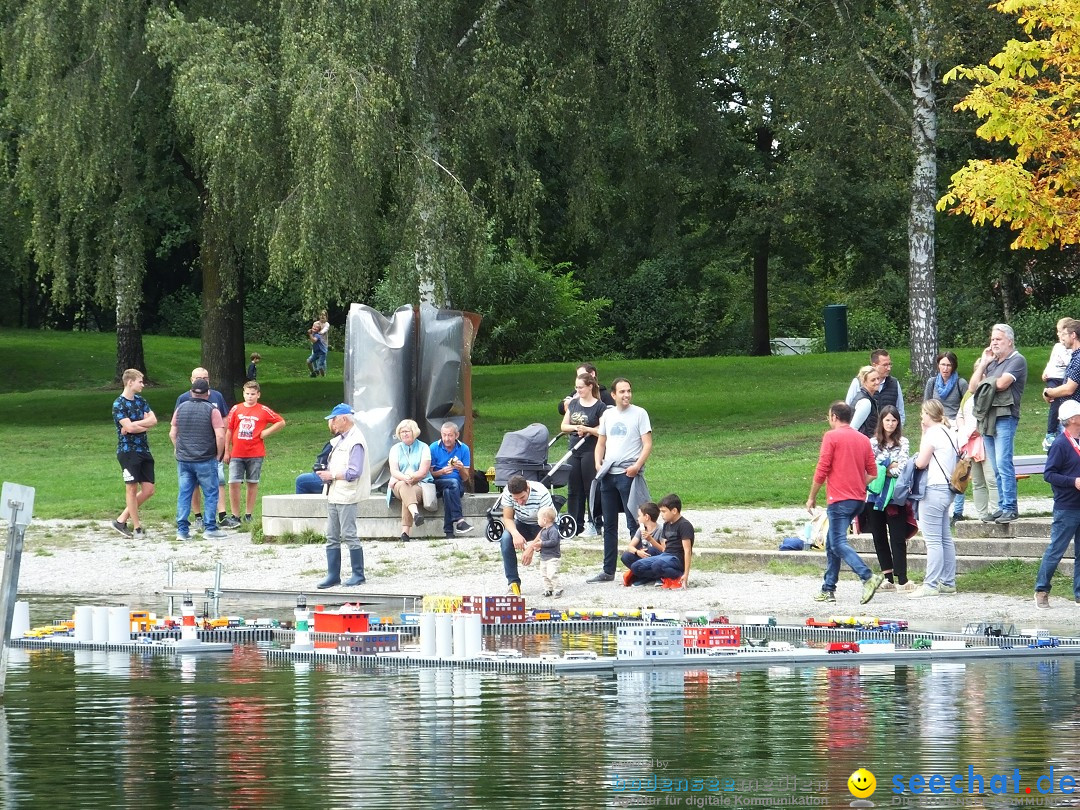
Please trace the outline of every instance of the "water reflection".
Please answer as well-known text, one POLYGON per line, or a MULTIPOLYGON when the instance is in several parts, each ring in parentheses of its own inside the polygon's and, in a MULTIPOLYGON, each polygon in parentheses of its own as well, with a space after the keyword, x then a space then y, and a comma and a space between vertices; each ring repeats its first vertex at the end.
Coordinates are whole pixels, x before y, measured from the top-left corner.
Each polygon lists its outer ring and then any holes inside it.
POLYGON ((878 776, 877 806, 890 804, 892 777, 976 772, 987 776, 1020 770, 1025 786, 1046 772, 1077 776, 1079 715, 1074 698, 1080 679, 1075 660, 818 667, 769 666, 739 671, 709 668, 620 671, 612 676, 514 676, 447 669, 362 671, 304 664, 267 664, 259 648, 245 647, 225 656, 155 658, 116 653, 13 650, 5 703, 0 709, 0 796, 4 807, 88 806, 93 807, 273 807, 574 808, 625 805, 632 791, 615 789, 631 780, 655 785, 643 795, 687 807, 692 799, 745 797, 816 796, 847 806, 846 777, 862 766, 878 776), (656 779, 699 781, 699 793, 659 791, 656 779))

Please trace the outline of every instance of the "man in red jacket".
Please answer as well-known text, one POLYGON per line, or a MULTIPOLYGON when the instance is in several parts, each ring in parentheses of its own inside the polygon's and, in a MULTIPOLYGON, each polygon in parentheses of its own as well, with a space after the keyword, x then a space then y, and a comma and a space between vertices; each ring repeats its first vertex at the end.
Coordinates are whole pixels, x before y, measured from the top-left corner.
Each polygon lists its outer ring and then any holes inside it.
POLYGON ((866 486, 876 478, 876 464, 869 439, 851 427, 853 409, 841 400, 831 405, 828 415, 830 429, 824 436, 806 507, 813 515, 819 490, 827 483, 827 512, 829 524, 826 546, 827 563, 821 592, 815 597, 816 601, 835 602, 835 592, 842 561, 847 563, 863 582, 861 605, 869 602, 884 579, 883 574, 874 574, 847 542, 848 529, 853 519, 865 506, 866 486))

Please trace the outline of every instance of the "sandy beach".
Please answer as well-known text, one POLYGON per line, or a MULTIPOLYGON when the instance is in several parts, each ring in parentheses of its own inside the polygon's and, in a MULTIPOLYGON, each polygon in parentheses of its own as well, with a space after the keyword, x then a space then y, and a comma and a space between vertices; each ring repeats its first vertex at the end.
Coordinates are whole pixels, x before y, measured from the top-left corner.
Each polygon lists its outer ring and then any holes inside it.
MULTIPOLYGON (((317 594, 315 585, 326 574, 323 546, 252 544, 248 533, 231 532, 225 540, 176 542, 171 526, 147 526, 148 539, 139 543, 115 532, 106 521, 34 521, 27 533, 19 586, 20 597, 50 596, 130 595, 151 599, 165 588, 168 563, 174 566, 174 586, 200 593, 213 584, 216 566, 221 562, 223 588, 285 590, 317 594)), ((791 620, 812 616, 869 614, 883 617, 933 621, 938 628, 980 620, 1006 621, 1025 626, 1060 628, 1074 625, 1080 609, 1067 592, 1051 594, 1051 610, 1037 610, 1032 599, 970 593, 914 601, 897 593, 881 592, 866 607, 859 604, 861 584, 849 570, 842 573, 835 605, 813 602, 822 577, 692 571, 690 588, 677 591, 624 586, 619 582, 588 585, 585 580, 600 569, 599 539, 578 538, 564 543, 564 549, 581 549, 563 563, 561 607, 632 608, 647 605, 670 610, 707 610, 734 618, 748 614, 769 614, 791 620)), ((497 545, 484 540, 478 527, 472 536, 411 542, 365 541, 367 583, 348 592, 375 594, 465 594, 504 593, 506 589, 497 545)), ((762 509, 686 510, 697 532, 695 549, 758 546, 775 548, 781 536, 795 534, 807 518, 804 509, 762 509)), ((540 574, 536 565, 522 571, 523 593, 529 605, 555 605, 557 600, 543 599, 540 574)), ((1029 512, 1050 510, 1048 500, 1021 504, 1029 512)))

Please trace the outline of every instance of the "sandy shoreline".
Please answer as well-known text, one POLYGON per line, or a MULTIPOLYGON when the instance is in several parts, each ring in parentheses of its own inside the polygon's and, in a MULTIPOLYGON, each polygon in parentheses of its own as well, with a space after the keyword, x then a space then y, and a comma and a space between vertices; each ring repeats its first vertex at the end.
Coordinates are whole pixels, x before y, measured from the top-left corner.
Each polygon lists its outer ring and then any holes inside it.
MULTIPOLYGON (((19 583, 20 597, 51 596, 131 595, 159 601, 169 561, 173 563, 175 587, 201 593, 213 584, 216 564, 223 564, 222 587, 319 593, 314 586, 326 574, 323 546, 253 545, 247 533, 231 533, 221 541, 174 542, 171 526, 148 527, 149 539, 140 543, 114 532, 106 521, 38 521, 28 530, 19 583)), ((869 614, 884 617, 932 621, 937 628, 981 620, 997 620, 1061 631, 1076 624, 1080 609, 1066 592, 1051 594, 1051 610, 1037 610, 1032 599, 970 593, 915 601, 894 593, 880 593, 865 607, 859 604, 861 585, 850 571, 842 574, 835 604, 817 604, 812 598, 820 590, 820 576, 778 576, 762 572, 738 573, 692 572, 690 588, 679 591, 650 588, 625 588, 620 583, 588 584, 584 581, 599 570, 600 551, 585 551, 563 565, 561 606, 632 608, 648 604, 660 609, 710 611, 735 617, 748 614, 769 614, 802 621, 808 616, 869 614)), ((350 592, 377 594, 463 594, 504 593, 506 588, 497 545, 487 542, 478 531, 471 537, 410 542, 366 541, 365 550, 368 583, 350 592)), ((746 542, 774 542, 806 521, 803 509, 733 509, 685 512, 697 529, 700 547, 737 547, 746 542)), ((556 605, 555 600, 541 598, 542 583, 536 566, 522 572, 524 595, 529 605, 556 605)), ((1048 511, 1049 500, 1022 505, 1029 511, 1048 511)), ((578 539, 566 545, 599 548, 597 541, 578 539)))

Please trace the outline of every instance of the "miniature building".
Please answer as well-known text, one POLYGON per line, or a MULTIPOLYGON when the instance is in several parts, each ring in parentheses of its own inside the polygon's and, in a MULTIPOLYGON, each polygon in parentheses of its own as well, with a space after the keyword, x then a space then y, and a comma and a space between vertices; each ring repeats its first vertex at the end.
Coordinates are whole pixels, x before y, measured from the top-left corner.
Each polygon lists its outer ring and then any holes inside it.
POLYGON ((335 611, 325 611, 318 605, 313 613, 314 623, 314 632, 321 633, 366 633, 369 629, 369 613, 357 610, 352 606, 346 605, 335 611))
POLYGON ((480 613, 483 624, 521 623, 525 621, 525 601, 521 596, 513 595, 502 595, 498 596, 466 596, 462 598, 461 613, 472 614, 480 613))
POLYGON ((684 653, 683 628, 678 626, 652 625, 618 627, 617 646, 617 659, 633 658, 682 657, 684 653))
POLYGON ((400 651, 400 637, 399 633, 379 632, 366 632, 342 635, 337 641, 337 653, 349 655, 369 655, 379 653, 396 652, 400 651))
POLYGON ((707 625, 703 626, 687 626, 683 628, 684 634, 684 646, 688 649, 699 649, 719 647, 739 647, 741 643, 741 630, 739 626, 707 625))

